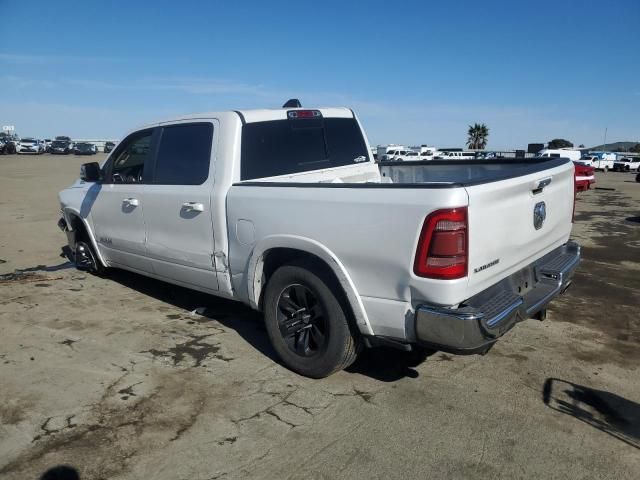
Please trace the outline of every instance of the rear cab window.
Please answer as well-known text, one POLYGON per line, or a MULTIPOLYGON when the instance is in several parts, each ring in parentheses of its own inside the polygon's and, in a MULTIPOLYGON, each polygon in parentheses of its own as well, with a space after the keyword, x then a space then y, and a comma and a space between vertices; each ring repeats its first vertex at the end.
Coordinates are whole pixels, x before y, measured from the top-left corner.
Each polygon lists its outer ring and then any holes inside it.
POLYGON ((369 160, 369 155, 362 132, 355 118, 324 118, 323 117, 264 121, 248 123, 243 126, 241 148, 241 180, 248 180, 297 173, 356 164, 360 162, 369 160))

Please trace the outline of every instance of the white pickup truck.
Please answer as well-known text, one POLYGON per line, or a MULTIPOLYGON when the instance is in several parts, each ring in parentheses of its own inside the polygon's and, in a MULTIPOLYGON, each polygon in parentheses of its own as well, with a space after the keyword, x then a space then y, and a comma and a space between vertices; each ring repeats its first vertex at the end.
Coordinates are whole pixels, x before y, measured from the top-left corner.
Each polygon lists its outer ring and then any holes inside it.
POLYGON ((320 378, 352 364, 362 346, 388 345, 406 350, 425 347, 463 353, 483 353, 519 321, 533 317, 544 318, 546 305, 567 287, 580 258, 580 246, 569 241, 574 201, 573 163, 564 158, 507 161, 428 162, 428 168, 397 163, 383 176, 371 157, 368 141, 355 114, 347 108, 288 108, 198 114, 147 125, 128 134, 102 164, 83 164, 80 179, 59 194, 62 216, 58 225, 67 233, 70 255, 79 267, 99 273, 110 267, 121 268, 221 297, 237 300, 263 312, 271 343, 284 364, 300 374, 320 378))

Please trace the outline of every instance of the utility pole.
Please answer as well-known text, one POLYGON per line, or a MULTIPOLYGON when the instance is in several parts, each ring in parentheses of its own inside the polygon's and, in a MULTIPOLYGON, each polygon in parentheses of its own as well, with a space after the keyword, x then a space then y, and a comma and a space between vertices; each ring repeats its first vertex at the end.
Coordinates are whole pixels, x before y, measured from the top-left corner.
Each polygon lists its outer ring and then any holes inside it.
POLYGON ((605 129, 604 137, 604 141, 603 152, 606 152, 606 146, 607 130, 607 126, 605 129))

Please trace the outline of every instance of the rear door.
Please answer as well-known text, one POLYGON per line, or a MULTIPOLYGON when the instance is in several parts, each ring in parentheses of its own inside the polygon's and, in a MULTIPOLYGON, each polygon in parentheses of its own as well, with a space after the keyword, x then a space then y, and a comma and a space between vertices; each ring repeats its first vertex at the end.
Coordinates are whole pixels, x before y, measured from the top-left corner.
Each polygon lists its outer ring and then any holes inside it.
POLYGON ((214 239, 211 199, 214 173, 213 168, 214 148, 217 131, 217 121, 187 122, 160 127, 157 153, 153 169, 153 179, 145 188, 144 196, 147 245, 147 253, 153 265, 154 272, 158 275, 210 291, 218 291, 218 284, 213 255, 214 239))
POLYGON ((468 270, 470 290, 477 292, 527 265, 539 257, 566 242, 571 233, 574 195, 574 170, 572 162, 568 161, 557 166, 534 173, 500 181, 466 187, 469 198, 468 214, 469 224, 469 266, 468 270))
POLYGON ((151 264, 146 256, 143 191, 146 182, 148 181, 155 137, 154 128, 134 133, 125 139, 111 156, 103 168, 103 179, 92 195, 86 197, 81 209, 91 214, 97 241, 101 252, 108 262, 117 266, 125 266, 145 272, 152 272, 151 264))

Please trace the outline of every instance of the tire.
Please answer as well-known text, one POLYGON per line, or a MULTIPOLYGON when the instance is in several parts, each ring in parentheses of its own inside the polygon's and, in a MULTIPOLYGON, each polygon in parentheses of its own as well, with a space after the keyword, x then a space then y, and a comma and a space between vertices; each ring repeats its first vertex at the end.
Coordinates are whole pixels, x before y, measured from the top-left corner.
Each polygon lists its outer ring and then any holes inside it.
POLYGON ((360 347, 359 333, 349 320, 349 314, 339 299, 342 293, 340 288, 332 278, 307 261, 279 267, 270 278, 266 288, 263 307, 266 329, 272 346, 285 366, 297 373, 312 378, 324 378, 351 365, 356 360, 360 347))
POLYGON ((108 270, 101 263, 91 242, 86 232, 82 231, 79 231, 76 239, 75 250, 73 253, 74 262, 77 269, 83 271, 87 271, 97 276, 104 276, 108 270))
POLYGON ((603 169, 604 173, 607 173, 609 169, 608 166, 605 165, 603 169))
POLYGON ((640 174, 639 172, 636 176, 636 182, 640 183, 640 174))

